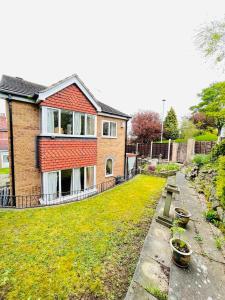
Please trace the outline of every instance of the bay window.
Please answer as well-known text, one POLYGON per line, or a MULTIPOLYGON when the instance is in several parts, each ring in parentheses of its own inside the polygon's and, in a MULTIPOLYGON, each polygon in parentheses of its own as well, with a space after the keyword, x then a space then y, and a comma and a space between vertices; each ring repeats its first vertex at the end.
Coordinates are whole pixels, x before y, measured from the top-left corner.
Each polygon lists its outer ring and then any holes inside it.
POLYGON ((47 112, 47 133, 58 133, 59 127, 59 111, 55 109, 48 109, 47 112))
POLYGON ((102 136, 105 137, 112 137, 110 138, 115 137, 113 138, 117 137, 117 123, 112 121, 103 121, 102 126, 102 136))
POLYGON ((88 114, 59 109, 44 107, 42 107, 42 134, 61 135, 85 136, 96 136, 96 116, 88 114))
POLYGON ((95 186, 96 178, 96 170, 95 166, 87 166, 89 167, 84 167, 72 169, 69 169, 43 173, 43 186, 44 200, 50 201, 58 199, 62 197, 69 196, 75 196, 83 192, 93 190, 95 186))
POLYGON ((61 192, 62 196, 64 196, 72 194, 73 190, 73 180, 72 169, 68 169, 66 170, 62 170, 61 173, 61 192))
POLYGON ((59 133, 64 134, 72 135, 73 133, 73 112, 67 111, 65 110, 61 110, 61 132, 59 133))

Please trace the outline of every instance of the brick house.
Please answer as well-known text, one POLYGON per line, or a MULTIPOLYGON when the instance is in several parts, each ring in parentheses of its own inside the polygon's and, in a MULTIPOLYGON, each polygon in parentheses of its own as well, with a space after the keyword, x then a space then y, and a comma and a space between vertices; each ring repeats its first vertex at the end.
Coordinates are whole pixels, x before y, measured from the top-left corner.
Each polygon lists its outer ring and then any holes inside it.
POLYGON ((5 113, 1 113, 0 116, 0 168, 7 168, 9 167, 8 154, 8 135, 7 122, 5 113))
POLYGON ((63 196, 66 200, 77 192, 93 191, 98 184, 111 180, 117 176, 123 176, 125 172, 126 158, 125 149, 127 130, 127 121, 131 117, 97 100, 76 74, 48 87, 32 83, 17 77, 3 75, 0 84, 0 98, 6 99, 6 109, 8 116, 10 165, 11 173, 11 190, 13 195, 49 195, 48 201, 56 201, 63 196))

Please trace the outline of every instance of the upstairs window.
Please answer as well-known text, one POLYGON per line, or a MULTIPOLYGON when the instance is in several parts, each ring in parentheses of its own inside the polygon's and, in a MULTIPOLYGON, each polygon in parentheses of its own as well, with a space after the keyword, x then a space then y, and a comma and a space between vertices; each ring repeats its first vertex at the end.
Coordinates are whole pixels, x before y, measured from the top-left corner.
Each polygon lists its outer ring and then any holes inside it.
POLYGON ((96 116, 87 114, 69 111, 67 110, 50 108, 42 107, 42 133, 45 134, 69 135, 78 136, 94 136, 96 135, 95 131, 96 127, 96 116))
POLYGON ((105 137, 117 137, 117 124, 116 122, 108 121, 103 121, 102 130, 102 135, 105 137))
POLYGON ((61 110, 61 129, 60 133, 63 134, 72 135, 73 133, 73 112, 68 111, 64 110, 61 110))
POLYGON ((106 161, 105 172, 106 177, 114 175, 113 174, 113 162, 112 158, 108 158, 106 161))
POLYGON ((54 109, 48 109, 47 112, 47 133, 58 133, 59 131, 59 111, 54 109))

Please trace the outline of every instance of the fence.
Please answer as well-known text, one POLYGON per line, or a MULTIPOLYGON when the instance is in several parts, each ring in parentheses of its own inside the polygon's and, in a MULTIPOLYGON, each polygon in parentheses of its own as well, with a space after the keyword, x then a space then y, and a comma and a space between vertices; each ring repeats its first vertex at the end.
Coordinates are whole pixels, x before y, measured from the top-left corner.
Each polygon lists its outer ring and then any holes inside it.
POLYGON ((115 177, 111 180, 101 183, 84 190, 70 191, 66 193, 62 193, 60 194, 57 192, 53 194, 47 194, 25 195, 17 195, 19 196, 10 195, 10 192, 9 188, 4 188, 0 189, 0 207, 5 208, 31 208, 45 206, 49 206, 68 203, 82 200, 110 189, 117 185, 129 180, 134 177, 137 173, 137 169, 133 169, 127 174, 126 178, 122 177, 115 177))
POLYGON ((126 152, 129 153, 136 153, 140 156, 146 157, 157 158, 161 157, 163 159, 171 160, 179 162, 183 162, 186 161, 188 148, 187 146, 190 141, 194 148, 192 152, 192 154, 209 154, 216 142, 212 141, 212 142, 199 141, 189 140, 188 142, 184 143, 159 143, 153 142, 149 144, 139 144, 127 145, 126 148, 126 152))
POLYGON ((140 156, 156 158, 162 157, 160 158, 164 159, 168 159, 168 154, 170 160, 172 156, 172 144, 168 143, 153 143, 153 142, 149 144, 145 144, 127 145, 126 148, 126 152, 129 153, 138 153, 139 157, 140 156))
POLYGON ((195 154, 209 154, 216 143, 217 142, 212 141, 210 142, 202 141, 196 141, 195 144, 195 154))

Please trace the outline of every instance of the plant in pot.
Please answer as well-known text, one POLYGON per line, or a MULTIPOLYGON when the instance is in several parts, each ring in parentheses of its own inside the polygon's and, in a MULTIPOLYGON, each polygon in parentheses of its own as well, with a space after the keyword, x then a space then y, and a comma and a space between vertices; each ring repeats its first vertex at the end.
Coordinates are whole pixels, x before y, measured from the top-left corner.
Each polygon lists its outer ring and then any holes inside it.
POLYGON ((185 228, 189 221, 191 216, 191 213, 187 210, 183 208, 177 207, 174 208, 175 214, 175 220, 178 224, 180 226, 185 228))
POLYGON ((177 222, 174 222, 174 226, 171 229, 174 235, 178 236, 179 237, 174 237, 170 240, 170 244, 172 252, 172 258, 174 263, 179 267, 183 268, 187 268, 190 262, 192 252, 191 247, 189 244, 182 239, 181 240, 181 236, 185 231, 185 229, 181 227, 178 226, 177 222))

